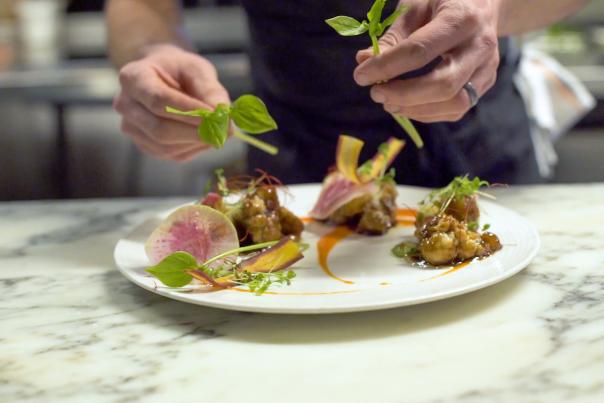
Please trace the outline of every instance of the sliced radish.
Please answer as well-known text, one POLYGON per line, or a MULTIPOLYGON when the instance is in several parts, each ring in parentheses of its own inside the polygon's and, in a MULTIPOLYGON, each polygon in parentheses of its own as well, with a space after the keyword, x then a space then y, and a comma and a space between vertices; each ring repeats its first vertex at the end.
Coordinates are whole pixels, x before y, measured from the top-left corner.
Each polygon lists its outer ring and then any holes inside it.
POLYGON ((312 218, 320 220, 326 219, 339 208, 356 198, 368 194, 375 194, 380 188, 373 182, 362 184, 358 184, 351 181, 338 171, 330 174, 325 178, 319 199, 310 213, 309 213, 312 218))
POLYGON ((190 205, 178 209, 168 216, 153 232, 145 244, 145 251, 152 264, 156 264, 169 255, 177 251, 185 251, 192 255, 201 263, 216 255, 239 247, 237 231, 231 221, 223 214, 218 211, 207 206, 199 205, 190 205))

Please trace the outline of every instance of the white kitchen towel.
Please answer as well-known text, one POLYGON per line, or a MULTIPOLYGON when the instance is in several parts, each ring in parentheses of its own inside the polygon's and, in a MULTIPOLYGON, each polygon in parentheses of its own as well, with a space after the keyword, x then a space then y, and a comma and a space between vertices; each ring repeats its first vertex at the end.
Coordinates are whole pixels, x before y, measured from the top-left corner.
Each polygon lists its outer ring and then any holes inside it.
POLYGON ((596 101, 586 88, 571 72, 550 56, 528 45, 523 48, 521 62, 515 78, 515 85, 525 102, 531 123, 531 138, 535 148, 537 161, 541 176, 546 178, 552 176, 554 167, 558 159, 553 144, 591 110, 595 107, 596 101))

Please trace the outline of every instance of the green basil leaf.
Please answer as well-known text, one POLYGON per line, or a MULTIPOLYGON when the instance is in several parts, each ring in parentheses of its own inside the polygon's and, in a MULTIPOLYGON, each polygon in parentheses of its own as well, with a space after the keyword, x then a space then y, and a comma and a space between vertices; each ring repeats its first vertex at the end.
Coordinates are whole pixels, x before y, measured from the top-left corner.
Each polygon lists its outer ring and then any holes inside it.
POLYGON ((385 19, 382 23, 384 29, 390 26, 395 22, 397 18, 408 11, 409 7, 404 5, 402 5, 396 9, 390 16, 385 19))
POLYGON ((419 254, 418 245, 411 242, 403 242, 403 243, 396 245, 391 251, 394 256, 401 258, 409 258, 415 256, 419 254))
POLYGON ((229 106, 220 103, 213 112, 205 116, 201 124, 198 129, 199 136, 202 141, 216 148, 222 148, 224 145, 228 136, 229 116, 229 106))
POLYGON ((337 16, 324 21, 342 36, 353 36, 360 35, 368 31, 368 24, 366 21, 360 22, 352 17, 344 16, 337 16))
POLYGON ((197 268, 197 263, 195 257, 186 252, 179 251, 171 254, 165 258, 158 264, 147 269, 146 271, 155 277, 164 284, 169 287, 181 287, 191 283, 192 277, 185 271, 197 268))
POLYGON ((269 113, 267 107, 261 99, 255 96, 247 94, 240 97, 232 104, 230 112, 231 112, 231 117, 237 126, 242 130, 248 133, 255 134, 264 133, 278 128, 276 123, 269 113))
POLYGON ((203 109, 199 109, 190 111, 182 111, 168 106, 165 108, 166 112, 178 115, 186 116, 199 117, 205 117, 212 113, 212 111, 203 109))
POLYGON ((381 16, 387 0, 376 0, 367 14, 368 22, 369 20, 370 25, 381 22, 381 16))

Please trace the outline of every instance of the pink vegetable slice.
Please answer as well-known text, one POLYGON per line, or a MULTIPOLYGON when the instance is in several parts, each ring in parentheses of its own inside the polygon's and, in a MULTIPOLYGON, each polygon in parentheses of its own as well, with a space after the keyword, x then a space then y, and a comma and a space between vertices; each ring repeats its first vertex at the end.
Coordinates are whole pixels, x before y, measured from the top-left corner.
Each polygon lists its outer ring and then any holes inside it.
POLYGON ((373 182, 362 184, 355 183, 346 178, 342 173, 336 171, 330 174, 325 178, 320 196, 315 206, 309 214, 313 219, 322 220, 326 219, 340 207, 346 204, 356 198, 368 194, 373 194, 379 190, 378 185, 373 182))
POLYGON ((179 208, 167 217, 153 232, 146 242, 145 250, 149 259, 154 266, 167 256, 177 251, 185 251, 192 255, 201 263, 216 255, 239 247, 239 242, 237 232, 231 221, 222 213, 207 206, 199 205, 192 205, 179 208))

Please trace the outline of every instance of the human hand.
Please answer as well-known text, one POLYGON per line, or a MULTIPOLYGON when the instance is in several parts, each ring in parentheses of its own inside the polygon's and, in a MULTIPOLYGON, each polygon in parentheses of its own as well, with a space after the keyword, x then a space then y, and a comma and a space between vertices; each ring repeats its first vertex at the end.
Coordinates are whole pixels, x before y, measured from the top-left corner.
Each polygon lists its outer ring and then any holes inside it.
POLYGON ((410 10, 398 19, 379 40, 381 54, 374 57, 371 48, 357 52, 358 67, 354 71, 354 79, 360 86, 371 86, 371 97, 375 102, 383 104, 386 111, 423 122, 456 121, 462 118, 472 107, 469 95, 463 86, 471 81, 479 97, 495 84, 499 62, 497 31, 499 0, 408 0, 403 2, 410 10), (431 72, 423 76, 401 80, 394 78, 424 66, 440 56, 443 61, 431 72))
POLYGON ((200 142, 196 129, 199 125, 199 118, 174 115, 166 112, 165 107, 169 106, 183 110, 192 110, 201 108, 212 109, 219 103, 230 104, 227 91, 218 80, 217 73, 213 65, 204 58, 172 45, 158 45, 148 49, 144 57, 125 65, 119 72, 121 91, 114 100, 114 108, 122 117, 121 130, 132 139, 140 150, 159 158, 183 162, 191 159, 210 146, 200 142))

